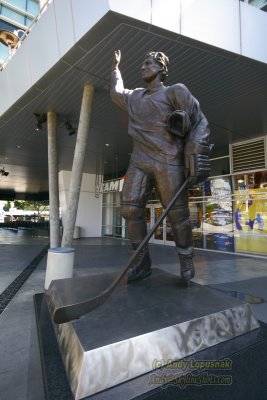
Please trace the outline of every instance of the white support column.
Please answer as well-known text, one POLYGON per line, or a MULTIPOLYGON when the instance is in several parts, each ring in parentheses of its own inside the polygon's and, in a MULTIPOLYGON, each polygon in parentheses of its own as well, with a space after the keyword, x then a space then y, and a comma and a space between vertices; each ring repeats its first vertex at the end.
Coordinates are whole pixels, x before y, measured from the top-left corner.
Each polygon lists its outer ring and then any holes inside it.
POLYGON ((88 84, 84 86, 83 98, 82 101, 79 124, 75 149, 71 178, 69 190, 66 220, 63 228, 62 247, 71 247, 73 239, 79 199, 82 178, 84 161, 89 131, 90 120, 94 90, 93 86, 88 84))
POLYGON ((52 112, 48 112, 47 115, 48 142, 48 162, 49 184, 49 199, 50 221, 50 248, 54 248, 60 246, 60 231, 59 208, 59 196, 58 173, 58 166, 57 143, 57 130, 56 113, 52 112))
POLYGON ((72 278, 73 274, 74 256, 74 248, 67 248, 57 247, 55 248, 50 248, 48 251, 47 260, 47 264, 45 282, 45 290, 48 290, 50 283, 54 280, 61 279, 72 278))
POLYGON ((59 249, 60 241, 60 231, 59 208, 59 194, 58 171, 57 135, 57 128, 56 113, 52 112, 48 112, 47 115, 48 143, 48 164, 49 186, 50 233, 50 248, 48 252, 45 282, 45 289, 48 289, 49 285, 52 280, 61 278, 62 277, 71 277, 73 268, 73 262, 71 258, 71 252, 63 255, 68 257, 67 262, 61 258, 61 265, 59 262, 58 256, 60 248, 59 249), (67 270, 65 269, 67 264, 67 270))
MULTIPOLYGON (((78 207, 75 225, 80 228, 80 237, 101 237, 102 213, 102 195, 98 198, 95 197, 95 174, 84 173, 83 174, 80 192, 78 207)), ((68 200, 69 187, 71 178, 71 171, 61 170, 59 173, 59 198, 61 214, 63 226, 65 226, 68 210, 67 202, 68 200)), ((75 235, 75 229, 74 231, 74 237, 75 235)))

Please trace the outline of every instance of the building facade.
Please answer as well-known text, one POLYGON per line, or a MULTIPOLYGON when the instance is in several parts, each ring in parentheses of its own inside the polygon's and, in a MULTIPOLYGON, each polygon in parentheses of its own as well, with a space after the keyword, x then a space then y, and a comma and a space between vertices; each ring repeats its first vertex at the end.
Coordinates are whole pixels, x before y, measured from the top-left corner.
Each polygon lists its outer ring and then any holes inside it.
MULTIPOLYGON (((190 211, 193 230, 194 246, 199 249, 267 256, 266 242, 267 238, 267 171, 265 167, 262 169, 241 171, 237 173, 216 175, 211 177, 197 187, 190 189, 190 211)), ((109 181, 104 184, 103 199, 102 236, 127 238, 124 220, 120 213, 120 196, 119 189, 122 185, 114 183, 119 181, 109 181)), ((151 229, 163 210, 156 193, 154 192, 147 205, 146 214, 148 229, 151 229)), ((157 229, 150 242, 161 244, 174 245, 173 235, 167 218, 157 229)), ((249 146, 250 150, 246 150, 246 157, 253 152, 254 143, 250 141, 237 146, 249 146)))
MULTIPOLYGON (((20 38, 32 23, 34 19, 40 10, 40 0, 9 0, 5 1, 0 1, 0 30, 5 30, 13 32, 20 38)), ((9 50, 7 46, 0 42, 0 63, 3 63, 8 56, 9 50)))
MULTIPOLYGON (((199 100, 211 126, 211 141, 216 144, 212 156, 212 176, 204 184, 192 189, 190 195, 190 208, 196 247, 211 250, 266 256, 267 220, 267 153, 266 146, 267 124, 267 45, 265 39, 267 32, 267 14, 264 10, 265 3, 234 0, 169 0, 162 1, 139 0, 132 6, 129 0, 99 0, 96 7, 94 0, 54 0, 8 64, 0 73, 0 84, 6 96, 0 99, 0 130, 3 146, 10 174, 0 182, 2 197, 8 193, 16 198, 23 198, 24 194, 47 192, 47 140, 44 121, 42 133, 37 136, 35 115, 55 110, 58 118, 59 193, 63 219, 68 211, 67 202, 76 136, 66 133, 66 121, 78 128, 81 95, 84 84, 89 82, 96 88, 78 212, 76 224, 81 228, 81 236, 103 236, 128 237, 120 211, 120 192, 123 179, 130 157, 131 143, 127 133, 127 117, 114 107, 109 97, 110 66, 114 49, 120 48, 123 54, 121 69, 127 88, 141 87, 139 72, 143 56, 149 50, 160 49, 170 57, 170 71, 168 83, 184 82, 199 100)), ((150 228, 162 211, 157 195, 153 193, 147 208, 147 223, 150 228)), ((173 244, 171 230, 166 220, 151 239, 155 243, 173 244)))

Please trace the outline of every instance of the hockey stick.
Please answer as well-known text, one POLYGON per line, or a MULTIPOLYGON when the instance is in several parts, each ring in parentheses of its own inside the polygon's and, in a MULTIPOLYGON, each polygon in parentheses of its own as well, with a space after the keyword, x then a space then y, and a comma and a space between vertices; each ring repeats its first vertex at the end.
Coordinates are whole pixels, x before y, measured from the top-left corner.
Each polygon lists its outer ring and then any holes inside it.
POLYGON ((186 179, 182 186, 181 186, 172 199, 162 214, 151 229, 135 251, 134 252, 125 266, 122 272, 118 276, 111 284, 110 286, 98 295, 90 299, 81 302, 59 307, 54 310, 53 317, 55 323, 58 324, 66 323, 79 318, 84 315, 104 304, 110 296, 118 284, 122 281, 126 274, 129 269, 142 249, 148 242, 152 236, 155 231, 162 222, 182 192, 188 184, 188 179, 186 179))

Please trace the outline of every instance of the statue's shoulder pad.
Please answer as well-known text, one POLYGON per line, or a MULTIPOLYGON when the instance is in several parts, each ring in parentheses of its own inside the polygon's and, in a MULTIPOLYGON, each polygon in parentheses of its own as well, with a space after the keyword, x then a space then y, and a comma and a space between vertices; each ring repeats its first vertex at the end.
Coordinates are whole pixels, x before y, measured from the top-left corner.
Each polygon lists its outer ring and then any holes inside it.
POLYGON ((188 90, 188 89, 185 84, 181 83, 177 83, 171 86, 168 87, 173 91, 180 92, 187 92, 188 90))

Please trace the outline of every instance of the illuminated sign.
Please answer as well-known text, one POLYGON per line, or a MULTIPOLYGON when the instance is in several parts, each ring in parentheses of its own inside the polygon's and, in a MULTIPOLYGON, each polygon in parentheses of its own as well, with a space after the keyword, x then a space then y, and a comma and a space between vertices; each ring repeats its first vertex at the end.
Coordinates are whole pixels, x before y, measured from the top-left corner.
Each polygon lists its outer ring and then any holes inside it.
POLYGON ((119 179, 110 181, 103 182, 102 184, 97 187, 97 192, 100 193, 114 192, 117 191, 121 192, 123 187, 124 182, 124 178, 119 179))

